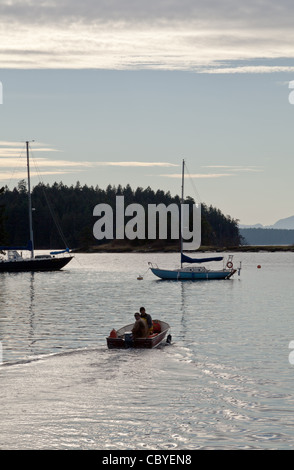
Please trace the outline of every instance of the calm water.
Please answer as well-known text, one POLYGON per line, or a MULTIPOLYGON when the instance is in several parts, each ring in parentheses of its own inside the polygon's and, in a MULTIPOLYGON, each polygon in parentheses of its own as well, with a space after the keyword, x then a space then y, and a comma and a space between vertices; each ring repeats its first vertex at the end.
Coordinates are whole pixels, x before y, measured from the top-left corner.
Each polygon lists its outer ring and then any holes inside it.
POLYGON ((235 265, 242 261, 242 274, 228 281, 177 282, 159 281, 147 269, 149 260, 167 267, 176 267, 179 256, 175 254, 110 254, 78 255, 63 271, 55 273, 38 273, 0 274, 0 337, 4 362, 0 369, 0 449, 8 449, 215 449, 292 449, 294 444, 294 366, 289 363, 289 342, 294 339, 294 253, 240 254, 234 256, 235 265), (161 318, 171 325, 172 345, 149 351, 116 351, 107 349, 105 339, 111 330, 133 321, 133 314, 142 304, 154 318, 161 318), (137 280, 138 274, 145 275, 143 280, 137 280))

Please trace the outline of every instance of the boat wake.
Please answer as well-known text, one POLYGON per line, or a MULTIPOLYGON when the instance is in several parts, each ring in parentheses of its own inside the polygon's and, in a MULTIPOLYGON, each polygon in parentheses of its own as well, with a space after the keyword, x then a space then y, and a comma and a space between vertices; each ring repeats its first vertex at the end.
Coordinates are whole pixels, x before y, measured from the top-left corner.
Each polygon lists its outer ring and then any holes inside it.
POLYGON ((260 438, 264 446, 265 440, 270 444, 282 439, 272 421, 273 434, 261 437, 260 430, 264 424, 265 408, 258 400, 258 383, 248 381, 245 371, 240 371, 237 366, 233 369, 220 361, 214 363, 194 353, 192 349, 179 342, 173 342, 170 346, 152 350, 144 349, 110 350, 103 346, 65 351, 34 357, 5 364, 0 369, 0 406, 2 410, 0 445, 1 449, 139 449, 201 449, 217 448, 215 442, 222 442, 222 448, 243 448, 246 441, 249 424, 252 433, 251 448, 260 448, 260 438))

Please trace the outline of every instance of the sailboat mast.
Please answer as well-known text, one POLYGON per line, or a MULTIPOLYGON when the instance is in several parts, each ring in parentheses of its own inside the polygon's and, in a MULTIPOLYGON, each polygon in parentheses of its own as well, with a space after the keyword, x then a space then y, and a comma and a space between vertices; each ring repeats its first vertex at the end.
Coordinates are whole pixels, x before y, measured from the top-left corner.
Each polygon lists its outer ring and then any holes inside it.
POLYGON ((180 241, 181 259, 181 268, 182 266, 182 257, 183 247, 182 228, 183 220, 182 205, 184 202, 184 172, 185 162, 183 158, 182 165, 182 177, 181 196, 181 214, 180 233, 180 241))
POLYGON ((28 184, 28 201, 29 209, 28 207, 29 213, 29 228, 30 232, 31 252, 31 258, 34 258, 34 242, 33 233, 32 214, 32 209, 31 194, 30 179, 30 175, 29 156, 29 141, 26 141, 27 162, 27 166, 28 184))

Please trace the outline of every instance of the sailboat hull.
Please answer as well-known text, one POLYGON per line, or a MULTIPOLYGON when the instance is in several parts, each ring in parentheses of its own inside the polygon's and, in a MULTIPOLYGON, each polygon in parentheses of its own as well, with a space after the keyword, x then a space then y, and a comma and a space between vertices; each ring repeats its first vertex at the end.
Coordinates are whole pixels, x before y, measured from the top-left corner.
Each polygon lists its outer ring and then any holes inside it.
POLYGON ((165 270, 157 268, 150 268, 153 274, 158 277, 165 280, 190 280, 194 281, 199 280, 223 280, 228 279, 237 271, 235 270, 204 271, 196 271, 190 270, 192 271, 182 270, 165 270))
POLYGON ((38 259, 36 258, 32 259, 31 258, 13 261, 5 261, 7 260, 0 261, 0 272, 27 272, 50 271, 57 271, 63 268, 73 257, 69 255, 68 257, 58 258, 42 258, 38 259))

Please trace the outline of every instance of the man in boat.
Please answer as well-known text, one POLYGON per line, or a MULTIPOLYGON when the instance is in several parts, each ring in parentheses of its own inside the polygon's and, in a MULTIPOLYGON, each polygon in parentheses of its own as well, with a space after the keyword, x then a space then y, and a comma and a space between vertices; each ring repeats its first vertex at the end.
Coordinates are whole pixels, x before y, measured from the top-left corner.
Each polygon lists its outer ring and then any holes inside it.
POLYGON ((144 307, 142 307, 140 308, 141 318, 147 323, 149 334, 152 334, 153 332, 153 326, 152 319, 151 315, 147 314, 147 313, 144 307))
POLYGON ((149 335, 147 323, 142 319, 139 312, 134 313, 135 321, 132 331, 133 338, 145 338, 149 335))

